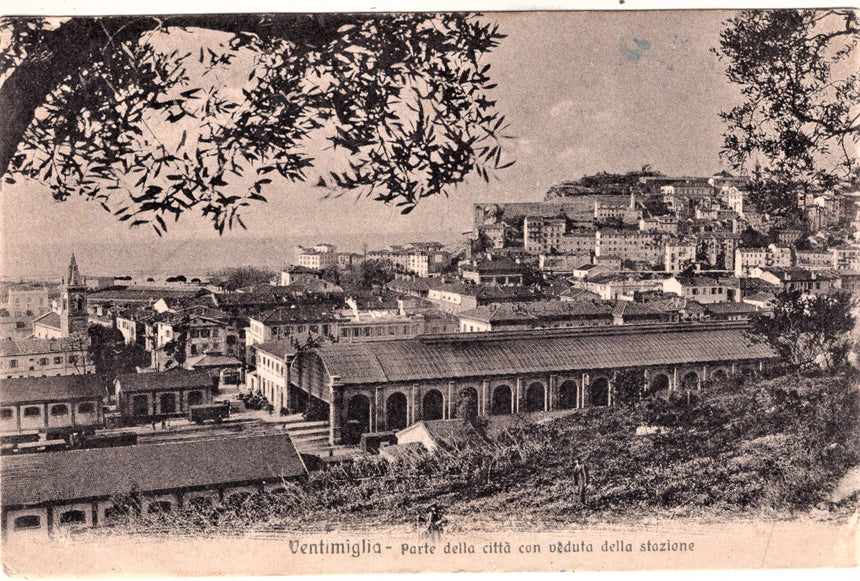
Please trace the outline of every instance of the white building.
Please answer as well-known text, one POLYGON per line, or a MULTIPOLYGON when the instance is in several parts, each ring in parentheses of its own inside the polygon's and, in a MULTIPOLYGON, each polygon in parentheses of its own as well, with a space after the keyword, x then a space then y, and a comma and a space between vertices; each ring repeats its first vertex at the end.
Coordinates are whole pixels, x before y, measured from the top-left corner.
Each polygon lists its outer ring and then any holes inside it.
POLYGON ((337 265, 337 254, 335 245, 325 244, 320 244, 309 248, 297 246, 295 250, 296 265, 315 270, 320 270, 337 265))
POLYGON ((792 266, 792 256, 791 249, 787 247, 782 247, 771 244, 767 248, 755 247, 736 248, 735 255, 734 269, 736 277, 747 277, 751 276, 752 269, 756 267, 769 268, 769 267, 786 268, 792 266))

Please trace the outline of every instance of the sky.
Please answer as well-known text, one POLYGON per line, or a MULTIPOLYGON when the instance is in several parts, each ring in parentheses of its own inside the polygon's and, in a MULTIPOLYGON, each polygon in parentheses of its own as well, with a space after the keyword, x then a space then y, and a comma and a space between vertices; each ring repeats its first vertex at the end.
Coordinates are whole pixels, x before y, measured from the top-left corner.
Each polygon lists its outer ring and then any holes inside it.
MULTIPOLYGON (((722 128, 718 113, 739 100, 739 93, 724 77, 721 65, 710 49, 718 45, 719 31, 729 11, 700 11, 491 13, 484 17, 498 22, 507 39, 486 59, 498 86, 493 93, 510 124, 508 157, 517 161, 487 185, 475 174, 446 197, 423 200, 409 216, 402 216, 396 208, 349 195, 335 199, 322 199, 320 188, 285 183, 270 191, 268 203, 255 205, 242 214, 248 229, 224 233, 227 238, 283 236, 317 236, 323 241, 330 234, 366 235, 445 231, 454 234, 471 229, 473 203, 540 200, 551 185, 600 171, 629 171, 647 164, 668 174, 710 175, 723 168, 719 158, 722 128)), ((94 203, 75 198, 59 203, 52 200, 50 192, 36 183, 0 184, 0 228, 3 253, 13 253, 21 243, 107 241, 157 243, 158 236, 149 228, 129 229, 94 203)), ((166 233, 167 240, 218 237, 209 222, 195 215, 186 215, 166 233)))

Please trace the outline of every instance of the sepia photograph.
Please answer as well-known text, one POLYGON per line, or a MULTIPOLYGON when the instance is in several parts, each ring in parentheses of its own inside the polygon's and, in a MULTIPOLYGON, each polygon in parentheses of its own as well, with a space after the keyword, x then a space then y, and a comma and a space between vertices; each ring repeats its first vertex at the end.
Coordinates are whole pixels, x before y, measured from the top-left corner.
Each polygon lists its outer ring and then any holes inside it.
POLYGON ((624 10, 623 0, 611 10, 370 11, 224 12, 83 13, 65 6, 41 15, 0 14, 0 560, 9 578, 336 575, 363 573, 655 571, 721 569, 839 569, 859 566, 860 475, 860 11, 847 8, 624 10))

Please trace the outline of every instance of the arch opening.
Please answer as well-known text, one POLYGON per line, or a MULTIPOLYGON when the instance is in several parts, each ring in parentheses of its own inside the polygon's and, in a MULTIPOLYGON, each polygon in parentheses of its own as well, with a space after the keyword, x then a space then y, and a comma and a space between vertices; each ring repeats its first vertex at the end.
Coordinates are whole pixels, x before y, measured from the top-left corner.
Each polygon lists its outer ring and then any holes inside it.
POLYGON ((407 398, 402 392, 395 392, 386 399, 386 426, 388 430, 399 430, 407 427, 407 398))
POLYGON ((502 415, 512 413, 512 392, 510 386, 506 385, 497 386, 493 391, 491 409, 491 415, 502 415))
POLYGON ((427 420, 437 420, 443 418, 444 405, 444 401, 442 393, 439 390, 431 389, 424 396, 422 402, 422 419, 427 420))
POLYGON ((524 409, 525 412, 532 412, 544 410, 545 402, 544 403, 545 393, 545 389, 542 383, 538 382, 534 382, 527 386, 524 409))
POLYGON ((589 402, 592 407, 601 407, 609 405, 609 389, 610 387, 608 379, 603 377, 599 377, 592 382, 589 391, 589 402))

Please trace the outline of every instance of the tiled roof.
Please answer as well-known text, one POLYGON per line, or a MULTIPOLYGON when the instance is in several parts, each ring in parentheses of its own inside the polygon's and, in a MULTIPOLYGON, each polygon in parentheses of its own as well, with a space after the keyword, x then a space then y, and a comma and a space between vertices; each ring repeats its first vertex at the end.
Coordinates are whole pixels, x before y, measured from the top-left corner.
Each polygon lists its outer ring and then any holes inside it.
POLYGON ((631 301, 620 300, 615 303, 612 311, 613 315, 630 317, 651 315, 658 316, 660 315, 661 311, 645 304, 631 301))
POLYGON ((205 289, 198 287, 187 289, 155 289, 151 288, 137 289, 111 289, 95 291, 88 294, 88 301, 102 302, 105 301, 150 301, 154 302, 161 298, 176 298, 189 297, 205 289))
POLYGON ((60 401, 70 399, 105 397, 105 392, 98 379, 95 375, 74 375, 43 377, 17 378, 0 380, 0 400, 4 405, 35 402, 60 401))
POLYGON ((601 298, 599 294, 579 288, 571 287, 571 288, 560 293, 559 297, 563 300, 574 301, 585 301, 600 300, 601 298))
POLYGON ((88 338, 66 337, 67 338, 7 340, 0 341, 0 356, 24 355, 50 353, 58 353, 69 352, 78 353, 86 350, 89 343, 88 338))
POLYGON ((316 342, 322 341, 325 342, 331 342, 328 338, 318 333, 306 332, 293 335, 286 339, 271 341, 255 345, 254 348, 259 352, 265 352, 278 358, 282 358, 286 355, 291 355, 296 353, 300 345, 305 345, 312 340, 316 342))
POLYGON ((51 311, 39 317, 33 321, 34 324, 38 324, 58 329, 62 328, 61 327, 61 318, 59 314, 55 312, 51 311))
POLYGON ((103 448, 2 457, 2 506, 31 505, 49 501, 67 501, 90 498, 105 498, 137 490, 142 493, 177 489, 263 481, 277 482, 282 478, 292 478, 306 475, 306 468, 287 433, 273 435, 197 440, 171 443, 103 448))
POLYGON ((240 360, 234 357, 221 355, 203 355, 187 361, 186 364, 195 369, 202 368, 225 367, 241 367, 242 363, 240 360))
POLYGON ((431 341, 418 339, 329 345, 315 350, 322 360, 329 375, 338 376, 343 384, 358 384, 506 375, 526 373, 615 368, 768 358, 776 357, 774 351, 763 342, 754 342, 742 328, 692 325, 687 327, 676 326, 651 329, 615 329, 603 332, 570 332, 552 333, 545 329, 538 335, 496 333, 474 334, 459 340, 455 337, 431 341))
POLYGON ((775 300, 776 296, 772 293, 766 292, 758 292, 745 297, 743 300, 746 301, 767 302, 775 300))
POLYGON ((321 322, 329 322, 337 320, 337 316, 330 310, 325 310, 317 308, 278 308, 263 313, 257 316, 251 318, 267 325, 275 324, 308 322, 312 323, 321 322))
POLYGON ((528 303, 504 303, 480 306, 460 313, 458 317, 488 322, 553 320, 573 318, 611 317, 612 309, 609 305, 587 301, 539 301, 528 303))
POLYGON ((164 372, 131 373, 118 375, 117 380, 123 392, 149 391, 208 387, 212 387, 212 379, 207 371, 172 370, 164 372))
POLYGON ((727 302, 719 302, 705 305, 705 311, 715 314, 739 314, 756 312, 756 307, 747 303, 727 302))

